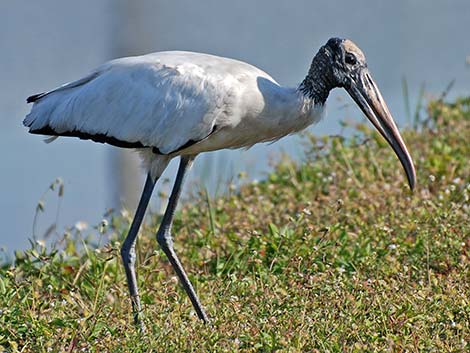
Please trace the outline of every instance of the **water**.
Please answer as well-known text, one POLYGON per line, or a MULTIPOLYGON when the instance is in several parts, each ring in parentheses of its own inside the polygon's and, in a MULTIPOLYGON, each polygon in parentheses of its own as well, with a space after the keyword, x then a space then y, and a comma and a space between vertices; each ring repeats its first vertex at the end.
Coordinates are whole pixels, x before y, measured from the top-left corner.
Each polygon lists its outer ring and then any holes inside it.
MULTIPOLYGON (((83 220, 92 225, 99 222, 106 209, 112 205, 110 186, 117 171, 108 169, 111 147, 69 139, 61 139, 47 146, 40 137, 28 135, 20 123, 29 108, 25 103, 25 97, 82 76, 93 68, 122 51, 119 43, 126 42, 126 52, 137 54, 159 50, 183 49, 213 53, 247 61, 269 72, 282 84, 295 85, 303 79, 313 55, 330 36, 350 37, 366 52, 370 68, 400 126, 407 123, 401 85, 403 76, 408 82, 412 108, 415 104, 420 85, 424 82, 429 93, 437 95, 455 78, 451 96, 470 93, 470 70, 466 64, 470 49, 468 34, 470 7, 468 0, 442 1, 353 1, 330 1, 323 4, 305 0, 274 3, 270 0, 225 2, 213 1, 141 1, 139 9, 131 9, 126 1, 97 1, 64 2, 57 0, 0 2, 0 117, 2 125, 0 132, 1 168, 0 181, 0 222, 2 226, 0 241, 9 251, 26 247, 32 234, 32 222, 37 202, 50 183, 60 176, 65 182, 65 193, 60 205, 59 230, 83 220)), ((193 171, 193 185, 221 185, 242 170, 251 178, 262 178, 269 168, 269 162, 282 150, 298 158, 303 152, 297 138, 289 137, 273 145, 257 145, 247 152, 233 151, 218 152, 199 157, 193 171)), ((329 99, 329 116, 310 130, 316 133, 339 134, 338 118, 364 119, 354 106, 342 111, 340 106, 351 101, 344 92, 336 90, 329 99)), ((39 218, 37 229, 40 235, 56 217, 57 197, 50 193, 46 198, 46 213, 39 218)), ((164 176, 170 177, 174 174, 176 166, 174 162, 164 176)))

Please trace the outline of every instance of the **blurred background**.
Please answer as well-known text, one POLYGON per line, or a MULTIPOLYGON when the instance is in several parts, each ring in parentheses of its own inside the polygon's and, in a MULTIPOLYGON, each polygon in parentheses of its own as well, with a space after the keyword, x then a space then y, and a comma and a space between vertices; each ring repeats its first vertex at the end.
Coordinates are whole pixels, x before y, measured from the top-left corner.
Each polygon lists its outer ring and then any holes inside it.
MULTIPOLYGON (((449 96, 470 94, 470 40, 469 36, 470 4, 469 0, 439 1, 350 1, 332 0, 325 2, 306 0, 277 1, 267 0, 249 1, 191 0, 158 1, 84 0, 75 2, 14 0, 0 2, 0 126, 1 171, 0 176, 0 244, 7 253, 26 247, 33 234, 33 221, 38 202, 51 183, 60 177, 64 185, 64 195, 59 198, 56 193, 45 193, 44 210, 36 221, 36 233, 39 239, 53 222, 58 220, 57 231, 62 232, 66 227, 98 224, 108 208, 120 209, 122 204, 131 209, 139 196, 144 176, 132 154, 123 154, 113 147, 64 137, 49 145, 44 144, 41 136, 28 135, 21 123, 30 108, 25 101, 27 96, 53 88, 66 82, 80 78, 105 61, 117 57, 166 50, 187 50, 204 52, 244 60, 268 72, 282 85, 298 85, 304 78, 313 55, 332 36, 347 37, 356 42, 366 53, 370 69, 399 125, 403 127, 411 120, 423 86, 427 95, 439 96, 454 79, 449 96), (404 93, 404 80, 408 88, 404 93)), ((298 137, 288 137, 272 145, 258 145, 247 151, 221 151, 198 156, 185 193, 194 188, 207 188, 212 194, 221 193, 243 171, 248 177, 244 180, 262 179, 269 170, 269 162, 284 152, 296 159, 302 159, 302 146, 298 137)), ((344 91, 335 90, 328 101, 328 115, 321 123, 309 129, 316 134, 337 134, 341 132, 339 121, 343 119, 364 119, 344 91)), ((177 164, 174 160, 163 176, 173 180, 177 164)), ((158 193, 154 192, 152 209, 159 210, 158 193)), ((159 190, 167 191, 172 182, 159 186, 159 190)))

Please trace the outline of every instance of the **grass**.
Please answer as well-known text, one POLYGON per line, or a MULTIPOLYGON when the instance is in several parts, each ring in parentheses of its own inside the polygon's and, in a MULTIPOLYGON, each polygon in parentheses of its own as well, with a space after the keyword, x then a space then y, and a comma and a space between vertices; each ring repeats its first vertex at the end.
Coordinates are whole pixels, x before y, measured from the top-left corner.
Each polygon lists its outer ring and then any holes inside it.
POLYGON ((16 256, 15 265, 4 265, 0 271, 0 345, 6 352, 238 352, 465 352, 470 350, 470 142, 470 97, 451 102, 431 101, 419 129, 404 132, 404 136, 415 160, 419 183, 414 193, 410 192, 398 161, 383 139, 362 125, 355 126, 355 135, 349 139, 308 137, 306 158, 302 165, 283 159, 265 181, 243 186, 237 193, 213 199, 203 192, 177 214, 174 230, 176 248, 211 318, 212 326, 205 326, 199 322, 154 237, 160 216, 152 215, 142 231, 138 246, 138 278, 145 310, 146 335, 139 334, 133 327, 125 278, 118 251, 130 223, 129 216, 110 216, 106 230, 102 224, 89 233, 107 233, 111 239, 105 246, 93 247, 79 230, 72 230, 63 236, 61 249, 48 250, 38 243, 16 256))

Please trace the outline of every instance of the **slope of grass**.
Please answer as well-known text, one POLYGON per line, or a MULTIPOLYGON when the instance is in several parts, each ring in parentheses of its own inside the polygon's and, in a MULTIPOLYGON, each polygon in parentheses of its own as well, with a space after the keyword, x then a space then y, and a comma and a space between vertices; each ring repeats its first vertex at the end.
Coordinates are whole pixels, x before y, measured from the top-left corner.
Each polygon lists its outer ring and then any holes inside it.
POLYGON ((470 97, 446 104, 438 101, 430 103, 421 131, 406 131, 404 137, 415 160, 419 183, 414 193, 409 192, 401 166, 384 140, 363 126, 358 126, 356 135, 350 139, 309 137, 307 158, 299 165, 288 160, 282 161, 265 181, 244 186, 235 194, 212 200, 202 194, 177 213, 174 230, 176 247, 212 320, 212 326, 205 326, 198 321, 187 298, 153 237, 160 217, 154 214, 142 230, 138 246, 138 278, 145 310, 146 334, 142 336, 133 328, 126 283, 118 250, 129 226, 130 217, 111 216, 107 229, 98 229, 111 235, 111 242, 95 249, 82 239, 78 230, 64 236, 61 250, 47 250, 39 245, 16 255, 16 264, 5 266, 0 270, 0 346, 7 352, 91 351, 99 352, 465 352, 470 350, 470 97))

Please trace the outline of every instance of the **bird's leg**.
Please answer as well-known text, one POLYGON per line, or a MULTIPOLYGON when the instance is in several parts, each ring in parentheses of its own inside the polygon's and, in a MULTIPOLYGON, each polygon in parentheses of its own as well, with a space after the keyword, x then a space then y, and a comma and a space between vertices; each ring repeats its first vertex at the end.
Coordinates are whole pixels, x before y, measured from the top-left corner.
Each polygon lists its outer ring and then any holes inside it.
POLYGON ((142 322, 139 318, 139 315, 142 310, 137 286, 135 266, 136 255, 135 250, 135 244, 139 229, 143 219, 156 182, 152 178, 150 174, 148 174, 142 194, 133 220, 130 229, 121 249, 121 254, 127 278, 128 286, 130 294, 135 324, 139 326, 141 330, 144 330, 144 326, 142 322))
POLYGON ((208 318, 181 263, 174 250, 173 245, 173 240, 171 234, 171 230, 174 213, 176 208, 181 191, 181 188, 185 178, 186 173, 190 168, 195 157, 196 156, 182 156, 175 183, 170 197, 169 202, 159 229, 157 233, 157 240, 163 250, 167 256, 178 276, 197 313, 198 317, 205 322, 208 322, 208 318))

